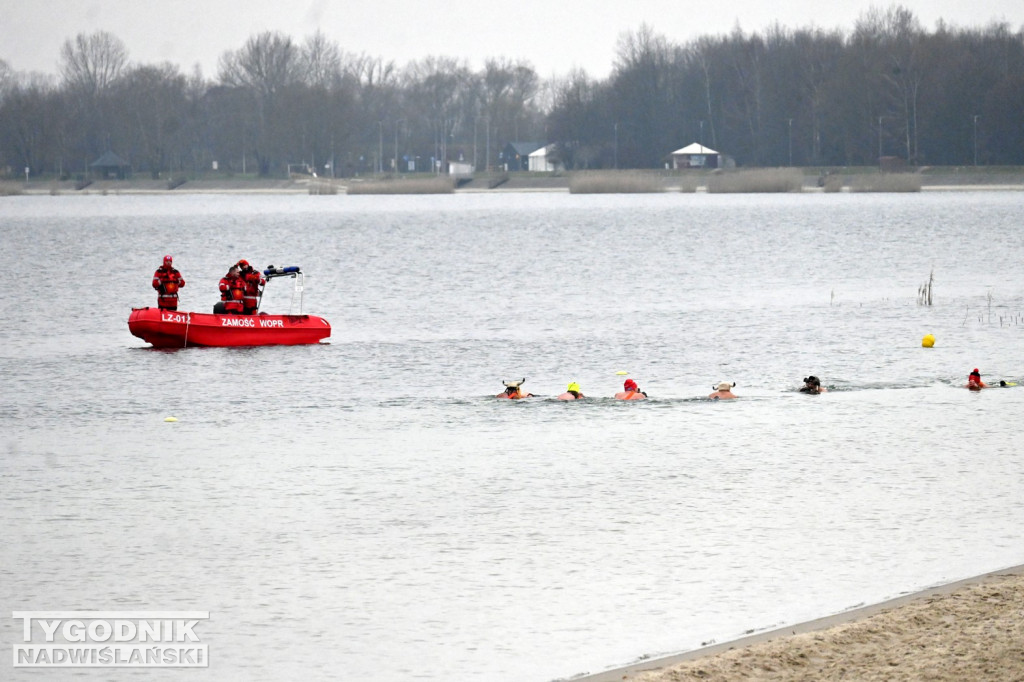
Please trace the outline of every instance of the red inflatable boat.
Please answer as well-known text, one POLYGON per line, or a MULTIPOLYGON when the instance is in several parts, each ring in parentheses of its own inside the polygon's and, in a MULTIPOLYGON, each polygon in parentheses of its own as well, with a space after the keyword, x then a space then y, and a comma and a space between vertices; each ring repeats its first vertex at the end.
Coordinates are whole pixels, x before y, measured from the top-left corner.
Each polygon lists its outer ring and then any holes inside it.
MULTIPOLYGON (((321 317, 303 314, 271 315, 262 312, 254 315, 222 314, 216 308, 213 314, 182 311, 173 311, 146 307, 132 309, 128 322, 131 333, 158 348, 180 348, 201 346, 216 347, 315 344, 330 336, 331 325, 321 317)), ((295 278, 293 304, 297 294, 301 313, 302 282, 303 276, 298 267, 278 268, 272 266, 264 271, 267 279, 284 276, 295 278)))
POLYGON ((144 308, 133 308, 128 323, 131 333, 158 348, 180 348, 198 346, 226 347, 232 346, 293 345, 314 344, 330 336, 331 328, 328 322, 320 317, 308 315, 234 315, 162 310, 148 307, 144 308))

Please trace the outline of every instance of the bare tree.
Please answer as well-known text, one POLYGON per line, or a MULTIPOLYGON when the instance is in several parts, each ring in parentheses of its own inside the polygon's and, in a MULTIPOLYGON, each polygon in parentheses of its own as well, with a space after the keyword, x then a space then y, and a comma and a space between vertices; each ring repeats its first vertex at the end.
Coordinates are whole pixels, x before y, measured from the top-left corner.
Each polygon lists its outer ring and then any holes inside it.
POLYGON ((60 71, 65 84, 74 89, 80 89, 89 94, 94 95, 108 88, 121 74, 128 60, 128 53, 122 41, 108 32, 100 31, 89 35, 79 33, 74 40, 66 40, 61 50, 60 71))
POLYGON ((219 76, 222 83, 230 86, 250 88, 263 96, 271 96, 297 80, 300 63, 300 52, 290 37, 277 32, 264 32, 250 38, 241 49, 223 54, 219 64, 219 76))
POLYGON ((453 143, 455 136, 461 133, 472 116, 475 108, 477 90, 473 76, 465 62, 447 57, 428 57, 410 65, 405 73, 410 105, 420 113, 432 134, 434 148, 432 156, 443 165, 436 166, 434 170, 443 170, 442 166, 449 160, 449 145, 453 143))
POLYGON ((128 149, 132 150, 133 160, 143 161, 154 180, 160 176, 161 171, 168 170, 169 162, 174 148, 183 149, 180 138, 187 116, 186 78, 171 63, 158 66, 138 66, 127 71, 117 85, 120 115, 125 117, 125 124, 120 131, 128 149))
POLYGON ((306 39, 300 54, 300 78, 307 84, 314 87, 326 88, 340 79, 342 66, 342 52, 336 43, 329 41, 322 32, 318 31, 306 39))
POLYGON ((284 169, 293 131, 288 111, 286 91, 299 83, 300 51, 289 37, 277 32, 264 32, 250 38, 241 49, 221 55, 219 69, 220 80, 224 85, 238 89, 250 95, 256 110, 257 130, 252 143, 260 174, 265 176, 284 169))
POLYGON ((489 139, 490 145, 484 152, 488 162, 497 156, 490 154, 502 141, 522 141, 525 134, 533 130, 527 118, 533 101, 540 89, 539 78, 530 63, 520 61, 516 62, 503 58, 486 60, 483 72, 479 75, 480 114, 484 117, 485 141, 489 139))

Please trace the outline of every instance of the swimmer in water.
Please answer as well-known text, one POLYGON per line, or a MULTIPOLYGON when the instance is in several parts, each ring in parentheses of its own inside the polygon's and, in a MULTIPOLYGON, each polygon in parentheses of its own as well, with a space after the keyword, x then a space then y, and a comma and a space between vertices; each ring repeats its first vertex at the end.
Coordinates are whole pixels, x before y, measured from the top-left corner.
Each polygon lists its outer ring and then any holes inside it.
POLYGON ((715 391, 708 396, 708 399, 715 400, 730 399, 734 399, 738 397, 730 390, 737 384, 726 382, 721 382, 715 387, 715 391))

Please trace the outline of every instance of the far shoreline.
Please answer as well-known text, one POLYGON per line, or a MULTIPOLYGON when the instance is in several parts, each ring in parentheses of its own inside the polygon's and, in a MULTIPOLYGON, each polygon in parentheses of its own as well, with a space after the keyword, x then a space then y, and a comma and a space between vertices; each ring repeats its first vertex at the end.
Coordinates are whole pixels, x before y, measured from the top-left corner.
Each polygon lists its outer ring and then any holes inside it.
MULTIPOLYGON (((364 195, 424 194, 416 189, 417 184, 438 176, 426 175, 387 177, 369 175, 351 178, 321 178, 309 176, 294 176, 290 178, 208 177, 170 182, 166 179, 132 178, 121 180, 97 180, 83 186, 73 180, 35 179, 16 179, 0 180, 0 196, 48 195, 63 196, 237 194, 241 195, 276 194, 347 195, 349 187, 369 183, 392 188, 386 192, 360 192, 364 195), (407 182, 409 191, 401 191, 398 186, 407 182)), ((598 172, 609 178, 641 176, 660 185, 659 193, 679 193, 695 186, 698 193, 705 193, 709 171, 620 170, 616 171, 579 171, 560 173, 477 174, 458 179, 455 194, 493 194, 543 192, 569 192, 572 178, 598 172)), ((920 177, 920 191, 1024 191, 1024 168, 965 168, 923 168, 913 175, 920 177)), ((877 174, 877 169, 795 169, 803 172, 803 184, 799 191, 786 193, 822 193, 823 180, 828 174, 843 178, 842 192, 851 192, 851 181, 877 174)), ((625 189, 606 193, 634 193, 625 189)))

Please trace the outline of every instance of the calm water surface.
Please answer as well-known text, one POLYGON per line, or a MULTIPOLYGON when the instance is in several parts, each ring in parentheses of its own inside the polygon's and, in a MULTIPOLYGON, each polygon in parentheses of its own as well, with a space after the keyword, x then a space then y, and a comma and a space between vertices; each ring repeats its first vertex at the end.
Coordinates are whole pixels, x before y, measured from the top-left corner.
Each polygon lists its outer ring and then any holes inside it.
MULTIPOLYGON (((549 680, 685 649, 1024 562, 1024 461, 1017 442, 1024 387, 970 393, 960 387, 974 366, 988 379, 1022 378, 1022 192, 879 195, 723 196, 719 195, 589 196, 524 194, 415 197, 202 196, 10 197, 0 202, 0 240, 8 271, 0 280, 1 455, 0 462, 0 638, 9 645, 21 635, 13 610, 209 610, 212 620, 198 626, 216 679, 549 680), (156 302, 149 279, 166 252, 187 279, 180 308, 208 312, 217 299, 217 281, 235 260, 303 266, 306 310, 331 320, 331 343, 312 347, 154 351, 127 332, 129 308, 156 302), (525 378, 538 399, 515 403, 492 400, 503 378, 525 378), (626 370, 653 399, 628 405, 607 399, 620 385, 626 370), (721 404, 698 399, 722 380, 736 381, 740 400, 721 404), (794 392, 810 372, 834 390, 816 398, 794 392), (552 401, 572 379, 593 399, 577 404, 552 401), (934 269, 935 306, 917 306, 917 290, 934 269), (932 350, 919 347, 926 332, 938 338, 932 350)), ((263 304, 270 313, 288 310, 289 284, 275 281, 263 304)), ((160 670, 158 679, 195 678, 195 672, 160 670)), ((73 677, 105 680, 111 671, 86 671, 73 677)))

